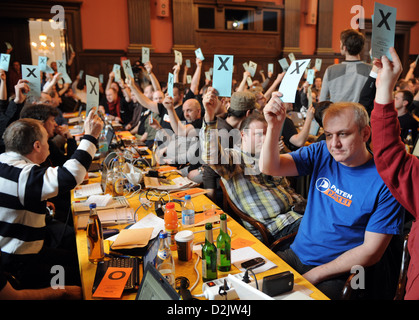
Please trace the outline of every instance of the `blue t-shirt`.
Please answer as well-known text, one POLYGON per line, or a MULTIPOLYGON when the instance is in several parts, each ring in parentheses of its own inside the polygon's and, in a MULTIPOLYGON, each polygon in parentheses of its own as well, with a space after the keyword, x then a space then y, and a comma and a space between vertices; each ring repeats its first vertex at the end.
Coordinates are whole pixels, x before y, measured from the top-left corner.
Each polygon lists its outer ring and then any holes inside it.
POLYGON ((291 247, 304 265, 320 265, 330 262, 345 252, 364 243, 364 231, 386 234, 400 234, 403 222, 404 210, 392 195, 377 172, 373 159, 361 166, 355 167, 347 167, 335 161, 328 151, 325 140, 291 153, 300 176, 312 174, 307 206, 296 237, 291 247))

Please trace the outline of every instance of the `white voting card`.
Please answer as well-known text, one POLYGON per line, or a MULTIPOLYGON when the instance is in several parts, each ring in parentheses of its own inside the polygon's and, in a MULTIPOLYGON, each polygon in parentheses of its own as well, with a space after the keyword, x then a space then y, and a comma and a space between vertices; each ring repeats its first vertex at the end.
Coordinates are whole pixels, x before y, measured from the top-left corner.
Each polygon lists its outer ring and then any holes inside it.
POLYGON ((30 89, 31 90, 27 93, 27 97, 32 97, 35 99, 39 99, 41 95, 41 88, 40 71, 38 66, 30 65, 23 65, 21 66, 22 74, 22 79, 28 81, 28 85, 30 89))
POLYGON ((396 19, 397 9, 392 7, 381 4, 376 2, 374 6, 374 13, 372 35, 372 56, 376 58, 380 58, 385 54, 391 61, 391 56, 389 52, 389 48, 394 46, 395 35, 396 19))
POLYGON ((274 65, 275 64, 271 63, 269 64, 268 65, 268 73, 273 73, 274 71, 274 65))
POLYGON ((213 80, 213 86, 218 92, 220 97, 231 97, 232 80, 233 66, 233 62, 234 56, 230 55, 214 55, 213 80))
POLYGON ((298 87, 299 82, 306 69, 310 59, 305 59, 303 60, 297 60, 293 61, 291 65, 288 69, 280 85, 279 90, 283 95, 281 99, 284 102, 291 103, 295 102, 296 91, 298 87))

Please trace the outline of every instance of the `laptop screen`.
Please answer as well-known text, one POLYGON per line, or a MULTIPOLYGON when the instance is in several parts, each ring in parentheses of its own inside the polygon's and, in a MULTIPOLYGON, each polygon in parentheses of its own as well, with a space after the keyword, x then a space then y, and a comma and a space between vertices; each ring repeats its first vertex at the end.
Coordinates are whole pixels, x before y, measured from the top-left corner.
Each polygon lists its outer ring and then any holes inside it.
POLYGON ((160 242, 158 234, 151 242, 148 248, 146 253, 143 257, 143 274, 145 274, 145 267, 150 263, 152 263, 154 266, 160 242))
POLYGON ((111 145, 114 135, 114 132, 112 128, 108 128, 106 135, 106 136, 108 147, 111 145))
POLYGON ((161 274, 154 266, 152 263, 148 263, 145 268, 145 272, 138 291, 136 298, 136 300, 180 300, 180 295, 176 291, 161 274))

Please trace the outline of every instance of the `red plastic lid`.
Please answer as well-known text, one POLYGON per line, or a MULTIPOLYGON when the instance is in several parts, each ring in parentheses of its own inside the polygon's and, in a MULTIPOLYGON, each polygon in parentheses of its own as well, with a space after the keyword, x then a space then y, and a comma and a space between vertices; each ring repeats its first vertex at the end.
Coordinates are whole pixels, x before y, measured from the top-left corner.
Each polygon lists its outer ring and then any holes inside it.
POLYGON ((170 202, 166 204, 166 209, 173 209, 175 206, 176 205, 172 202, 170 202))

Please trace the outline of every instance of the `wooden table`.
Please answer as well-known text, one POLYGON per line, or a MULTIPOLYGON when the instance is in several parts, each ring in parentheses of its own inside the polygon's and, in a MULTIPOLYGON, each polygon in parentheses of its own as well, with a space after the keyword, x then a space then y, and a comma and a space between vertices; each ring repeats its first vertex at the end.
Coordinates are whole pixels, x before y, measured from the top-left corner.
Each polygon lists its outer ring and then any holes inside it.
MULTIPOLYGON (((273 252, 249 232, 232 218, 228 217, 227 224, 232 232, 232 241, 238 238, 243 238, 252 242, 251 247, 263 256, 277 265, 277 267, 256 275, 259 280, 266 276, 285 271, 292 271, 294 274, 294 281, 296 285, 301 285, 312 291, 311 298, 318 300, 324 300, 328 298, 281 259, 273 252)), ((76 238, 83 292, 84 299, 88 300, 92 299, 92 288, 96 270, 96 265, 88 261, 87 252, 87 240, 85 230, 76 230, 76 238)), ((197 275, 194 268, 198 258, 196 254, 193 254, 193 258, 187 262, 178 261, 176 251, 173 252, 175 263, 175 267, 176 277, 183 276, 188 277, 191 287, 197 280, 197 275)), ((202 211, 203 204, 212 202, 204 195, 200 195, 192 198, 197 212, 202 211)), ((202 294, 202 279, 201 274, 202 268, 200 260, 197 266, 199 273, 199 281, 194 289, 191 291, 192 295, 198 295, 202 294)), ((129 199, 130 205, 134 210, 138 208, 140 203, 137 195, 129 199)), ((205 236, 205 232, 195 233, 195 243, 204 241, 205 236)), ((134 299, 137 293, 124 293, 121 299, 134 299)), ((138 211, 139 219, 148 214, 142 207, 138 211)), ((230 274, 238 273, 242 272, 233 265, 230 274)), ((218 278, 226 277, 229 273, 218 272, 218 278)), ((218 230, 213 230, 214 240, 218 234, 218 230)), ((176 203, 176 209, 180 212, 180 205, 176 203)), ((196 228, 196 231, 203 230, 203 226, 196 228)), ((108 241, 105 241, 105 249, 109 246, 108 241)), ((77 224, 77 215, 73 219, 77 224)), ((126 226, 120 226, 121 228, 126 226)))

